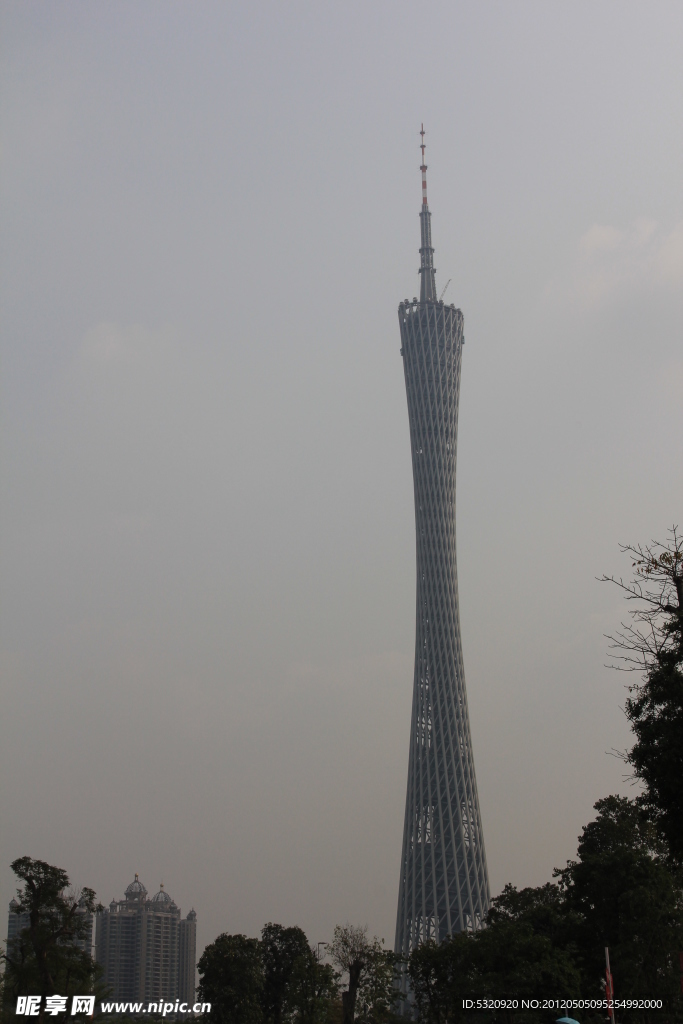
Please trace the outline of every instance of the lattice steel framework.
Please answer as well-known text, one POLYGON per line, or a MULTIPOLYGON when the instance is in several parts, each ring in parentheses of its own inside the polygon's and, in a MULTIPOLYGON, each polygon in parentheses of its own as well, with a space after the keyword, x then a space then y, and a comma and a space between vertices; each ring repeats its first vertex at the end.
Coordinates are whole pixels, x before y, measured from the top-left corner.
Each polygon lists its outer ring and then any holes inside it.
POLYGON ((410 428, 415 502, 417 583, 415 666, 409 766, 395 948, 403 956, 428 937, 439 941, 458 931, 479 929, 488 908, 489 887, 469 724, 459 618, 456 554, 456 460, 458 410, 463 338, 463 315, 454 305, 446 306, 436 296, 423 134, 420 299, 406 300, 398 306, 410 428))

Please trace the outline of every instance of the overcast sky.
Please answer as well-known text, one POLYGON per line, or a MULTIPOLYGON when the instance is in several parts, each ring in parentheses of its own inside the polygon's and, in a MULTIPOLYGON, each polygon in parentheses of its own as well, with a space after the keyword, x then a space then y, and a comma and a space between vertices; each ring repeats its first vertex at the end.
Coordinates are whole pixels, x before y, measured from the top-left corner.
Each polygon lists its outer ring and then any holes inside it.
POLYGON ((109 903, 138 873, 152 894, 162 881, 185 913, 197 909, 200 948, 222 931, 256 934, 267 920, 302 925, 313 942, 330 939, 335 922, 365 924, 393 945, 408 756, 414 641, 414 528, 410 449, 396 305, 418 293, 419 123, 425 121, 437 285, 465 316, 458 469, 458 557, 465 666, 490 886, 543 884, 569 857, 598 797, 632 790, 611 750, 627 747, 624 677, 606 670, 608 633, 626 614, 620 595, 594 577, 631 570, 617 542, 646 541, 683 521, 683 6, 678 2, 406 2, 402 0, 57 3, 3 0, 2 35, 3 653, 0 897, 5 907, 15 885, 8 863, 23 854, 58 864, 109 903))

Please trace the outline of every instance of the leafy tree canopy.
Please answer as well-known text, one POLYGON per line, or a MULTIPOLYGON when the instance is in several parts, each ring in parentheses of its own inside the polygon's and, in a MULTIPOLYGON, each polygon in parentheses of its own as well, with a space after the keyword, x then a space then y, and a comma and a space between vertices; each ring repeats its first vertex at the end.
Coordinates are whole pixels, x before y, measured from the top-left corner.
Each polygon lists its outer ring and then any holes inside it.
POLYGON ((338 978, 332 967, 320 962, 301 928, 269 923, 264 926, 260 940, 239 935, 222 934, 206 948, 198 964, 200 975, 199 1000, 212 1003, 212 1010, 206 1024, 331 1024, 338 995, 338 978))
POLYGON ((218 936, 215 941, 206 947, 198 963, 200 982, 198 990, 198 1001, 210 1003, 212 1008, 209 1022, 216 1024, 263 1024, 263 1006, 264 976, 259 939, 249 938, 241 934, 229 935, 224 933, 218 936))
MULTIPOLYGON (((549 1015, 520 1008, 478 1014, 463 1007, 463 999, 543 997, 601 998, 604 992, 605 946, 609 946, 617 998, 663 998, 674 1020, 683 1019, 680 991, 679 951, 683 948, 683 878, 665 859, 666 846, 643 806, 621 797, 611 796, 596 802, 597 817, 582 830, 576 860, 556 872, 557 883, 519 890, 509 884, 492 902, 483 931, 457 934, 439 945, 428 941, 410 954, 408 970, 420 1021, 429 1024, 451 1024, 456 1021, 516 1022, 549 1021, 549 1015)), ((625 1012, 618 1018, 625 1023, 646 1020, 642 1014, 625 1012)))
POLYGON ((312 954, 305 934, 300 927, 292 927, 286 928, 279 924, 267 923, 261 932, 261 957, 264 974, 263 1002, 266 1020, 275 1024, 282 1024, 285 1004, 288 991, 297 962, 301 960, 306 961, 312 954))
POLYGON ((673 527, 666 542, 653 541, 650 545, 624 545, 621 550, 631 557, 634 574, 632 581, 603 576, 601 580, 617 584, 633 607, 629 619, 611 639, 618 663, 615 667, 642 673, 643 683, 630 687, 630 696, 626 703, 626 713, 635 737, 634 747, 624 755, 634 774, 646 787, 640 800, 658 826, 668 845, 670 860, 683 866, 683 680, 683 540, 677 527, 673 527))
POLYGON ((580 976, 573 949, 566 937, 566 912, 558 886, 549 884, 535 889, 528 888, 520 891, 510 884, 493 900, 484 929, 476 933, 458 933, 439 945, 428 941, 410 955, 408 970, 420 1019, 428 1024, 477 1019, 526 1020, 538 1019, 538 1014, 511 1013, 477 1014, 464 1008, 463 1000, 489 998, 553 997, 560 993, 569 996, 579 995, 580 976))
POLYGON ((572 933, 576 940, 582 960, 585 993, 598 996, 604 974, 604 950, 608 945, 618 995, 622 997, 672 996, 680 985, 678 951, 683 948, 683 892, 681 875, 670 870, 663 855, 666 848, 646 812, 638 803, 619 796, 610 796, 595 803, 598 816, 584 828, 578 844, 578 859, 557 872, 567 908, 573 912, 572 933))
POLYGON ((5 1009, 16 1004, 16 999, 22 995, 42 995, 39 1021, 44 1019, 46 996, 57 993, 70 997, 74 994, 103 994, 100 983, 102 971, 86 949, 79 948, 78 941, 91 934, 92 915, 103 908, 96 901, 95 891, 85 887, 79 892, 72 890, 67 872, 40 860, 23 857, 15 860, 10 867, 24 884, 17 891, 13 912, 28 922, 3 955, 6 965, 3 992, 5 1009))
POLYGON ((394 984, 396 956, 384 948, 383 941, 376 937, 370 940, 367 935, 367 927, 357 927, 347 924, 335 927, 333 941, 328 948, 328 954, 347 981, 347 988, 342 993, 343 1024, 353 1024, 357 1021, 367 1024, 379 1024, 390 1019, 395 995, 394 984))

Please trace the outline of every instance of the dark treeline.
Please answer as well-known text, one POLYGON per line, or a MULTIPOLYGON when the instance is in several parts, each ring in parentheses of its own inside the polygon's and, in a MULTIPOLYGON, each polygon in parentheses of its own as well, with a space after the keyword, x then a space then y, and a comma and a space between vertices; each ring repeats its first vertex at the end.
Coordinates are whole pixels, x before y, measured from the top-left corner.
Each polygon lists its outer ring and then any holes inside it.
POLYGON ((206 948, 198 964, 200 974, 199 999, 212 1005, 211 1020, 226 1024, 379 1024, 391 1021, 394 996, 394 955, 376 938, 369 940, 363 927, 337 926, 324 958, 320 958, 317 947, 311 947, 302 928, 269 923, 264 926, 260 940, 242 935, 222 934, 206 948))
MULTIPOLYGON (((582 830, 577 859, 555 873, 557 882, 519 891, 509 884, 493 901, 483 930, 475 934, 460 933, 440 945, 427 942, 412 953, 408 967, 420 1021, 431 1024, 459 1021, 552 1021, 565 1013, 512 1011, 478 1014, 463 1008, 464 999, 566 998, 599 999, 604 997, 605 946, 609 946, 616 999, 663 999, 665 1011, 618 1011, 617 1021, 683 1021, 679 951, 683 949, 683 878, 667 861, 666 849, 642 807, 624 798, 611 796, 596 803, 597 817, 582 830)), ((583 1020, 605 1021, 606 1014, 576 1010, 567 1015, 583 1020)))

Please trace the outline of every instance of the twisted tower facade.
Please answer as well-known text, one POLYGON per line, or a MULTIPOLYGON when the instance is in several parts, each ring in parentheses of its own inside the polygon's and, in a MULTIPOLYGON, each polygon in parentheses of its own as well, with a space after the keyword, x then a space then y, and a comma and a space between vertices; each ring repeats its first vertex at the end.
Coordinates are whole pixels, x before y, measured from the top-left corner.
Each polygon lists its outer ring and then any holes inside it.
POLYGON ((408 779, 395 945, 395 952, 405 955, 428 938, 441 942, 448 934, 480 928, 488 907, 489 887, 469 725, 459 617, 456 552, 456 461, 458 410, 463 340, 463 312, 437 299, 427 191, 424 134, 422 129, 422 179, 420 299, 402 301, 398 308, 408 407, 414 484, 417 578, 415 665, 408 779))

